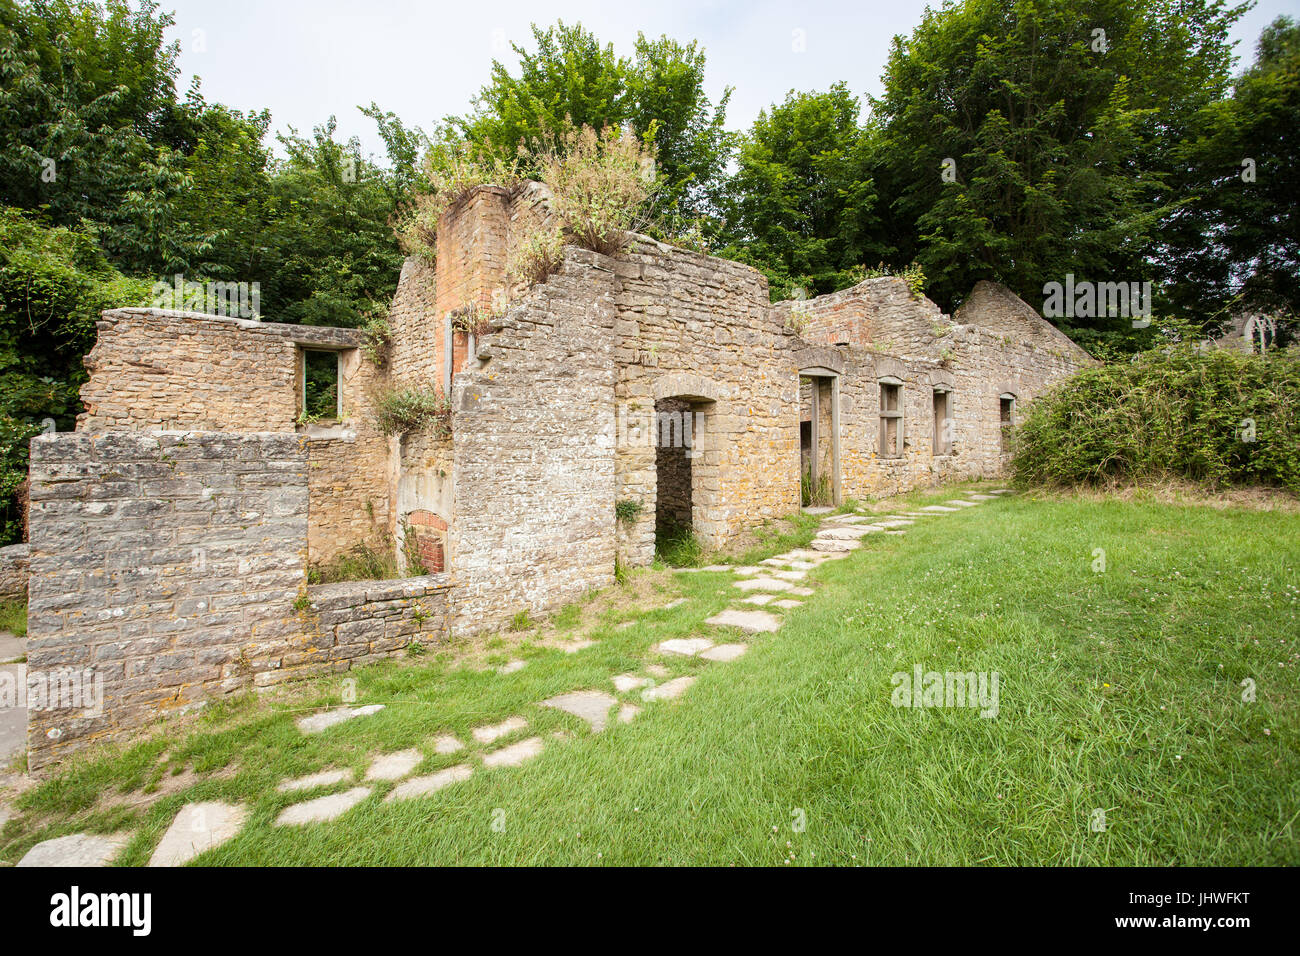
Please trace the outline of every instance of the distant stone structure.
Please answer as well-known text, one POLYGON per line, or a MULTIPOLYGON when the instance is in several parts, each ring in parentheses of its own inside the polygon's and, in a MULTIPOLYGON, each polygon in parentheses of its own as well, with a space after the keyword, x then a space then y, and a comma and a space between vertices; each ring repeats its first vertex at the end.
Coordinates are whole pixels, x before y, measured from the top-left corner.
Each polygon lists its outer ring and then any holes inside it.
POLYGON ((746 266, 638 237, 618 258, 567 246, 559 272, 528 288, 513 279, 508 266, 522 241, 551 215, 541 186, 520 188, 478 187, 439 222, 436 267, 413 258, 404 265, 390 315, 391 339, 383 365, 370 361, 360 332, 132 308, 103 313, 76 433, 37 437, 32 443, 29 669, 93 666, 106 672, 106 700, 98 713, 43 712, 30 720, 28 761, 35 768, 90 739, 116 736, 161 713, 244 687, 339 671, 422 641, 498 627, 519 611, 545 612, 614 581, 615 567, 650 564, 658 537, 688 532, 718 548, 756 522, 796 512, 804 490, 830 504, 956 479, 1003 474, 1007 432, 1023 403, 1092 360, 1003 286, 981 281, 951 318, 899 278, 879 278, 815 299, 771 304, 765 277, 746 266), (376 541, 433 573, 417 578, 307 587, 307 567, 376 541), (440 390, 451 399, 450 437, 420 432, 385 438, 374 413, 386 389, 440 390), (313 351, 336 359, 336 416, 306 421, 305 368, 313 351))

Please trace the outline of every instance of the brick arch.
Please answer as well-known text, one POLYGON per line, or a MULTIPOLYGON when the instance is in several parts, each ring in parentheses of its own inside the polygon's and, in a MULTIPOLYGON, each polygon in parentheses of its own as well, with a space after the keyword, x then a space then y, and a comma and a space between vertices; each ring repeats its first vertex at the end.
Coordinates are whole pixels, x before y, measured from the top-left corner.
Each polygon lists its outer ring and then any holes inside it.
POLYGON ((446 541, 447 523, 443 518, 427 510, 413 510, 406 515, 409 531, 415 538, 415 549, 428 573, 439 573, 446 570, 446 541))

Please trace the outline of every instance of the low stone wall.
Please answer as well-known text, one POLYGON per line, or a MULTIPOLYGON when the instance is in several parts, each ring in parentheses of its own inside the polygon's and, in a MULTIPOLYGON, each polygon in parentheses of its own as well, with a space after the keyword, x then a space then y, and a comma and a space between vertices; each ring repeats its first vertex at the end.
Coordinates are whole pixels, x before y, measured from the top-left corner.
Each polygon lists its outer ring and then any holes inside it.
POLYGON ((0 548, 0 601, 26 600, 29 571, 29 544, 18 544, 0 548))
POLYGON ((309 605, 300 616, 322 659, 335 672, 387 657, 416 643, 444 642, 450 634, 450 577, 444 573, 397 580, 344 582, 310 587, 307 592, 309 605))

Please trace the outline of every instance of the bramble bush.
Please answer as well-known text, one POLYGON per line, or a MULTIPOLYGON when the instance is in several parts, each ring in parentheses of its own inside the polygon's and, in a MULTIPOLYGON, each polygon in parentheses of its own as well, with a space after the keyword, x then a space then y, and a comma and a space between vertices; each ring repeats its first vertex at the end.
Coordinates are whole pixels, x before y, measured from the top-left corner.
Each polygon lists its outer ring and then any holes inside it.
POLYGON ((1012 467, 1017 484, 1063 486, 1121 481, 1184 479, 1215 488, 1233 485, 1279 486, 1300 494, 1300 355, 1294 350, 1252 355, 1229 349, 1204 350, 1187 342, 1137 354, 1130 360, 1085 369, 1034 401, 1015 430, 1012 467))

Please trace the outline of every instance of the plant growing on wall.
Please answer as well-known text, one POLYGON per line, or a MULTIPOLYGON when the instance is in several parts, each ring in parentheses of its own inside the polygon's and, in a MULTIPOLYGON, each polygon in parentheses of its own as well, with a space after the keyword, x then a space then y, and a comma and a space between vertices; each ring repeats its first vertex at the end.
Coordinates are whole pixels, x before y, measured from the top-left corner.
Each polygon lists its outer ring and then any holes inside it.
POLYGON ((401 435, 409 432, 431 430, 438 438, 450 437, 452 411, 450 402, 439 389, 422 389, 407 387, 387 390, 378 395, 375 402, 374 420, 377 428, 386 436, 401 435))
POLYGON ((498 309, 484 309, 475 304, 471 304, 453 312, 451 316, 453 330, 477 337, 481 337, 500 328, 500 320, 505 314, 505 307, 498 309))
POLYGON ((402 537, 401 548, 407 575, 415 577, 425 575, 429 573, 420 552, 418 538, 407 517, 403 516, 400 522, 402 537))
POLYGON ((556 228, 532 233, 522 240, 513 256, 508 270, 512 278, 531 286, 543 281, 558 270, 563 262, 563 252, 564 240, 560 230, 556 228))
POLYGON ((387 316, 381 315, 369 315, 361 327, 362 339, 361 349, 368 359, 377 367, 381 367, 386 364, 391 343, 391 327, 387 316))
POLYGON ((615 508, 616 520, 623 522, 634 523, 644 509, 643 503, 632 499, 624 499, 616 501, 615 508))

